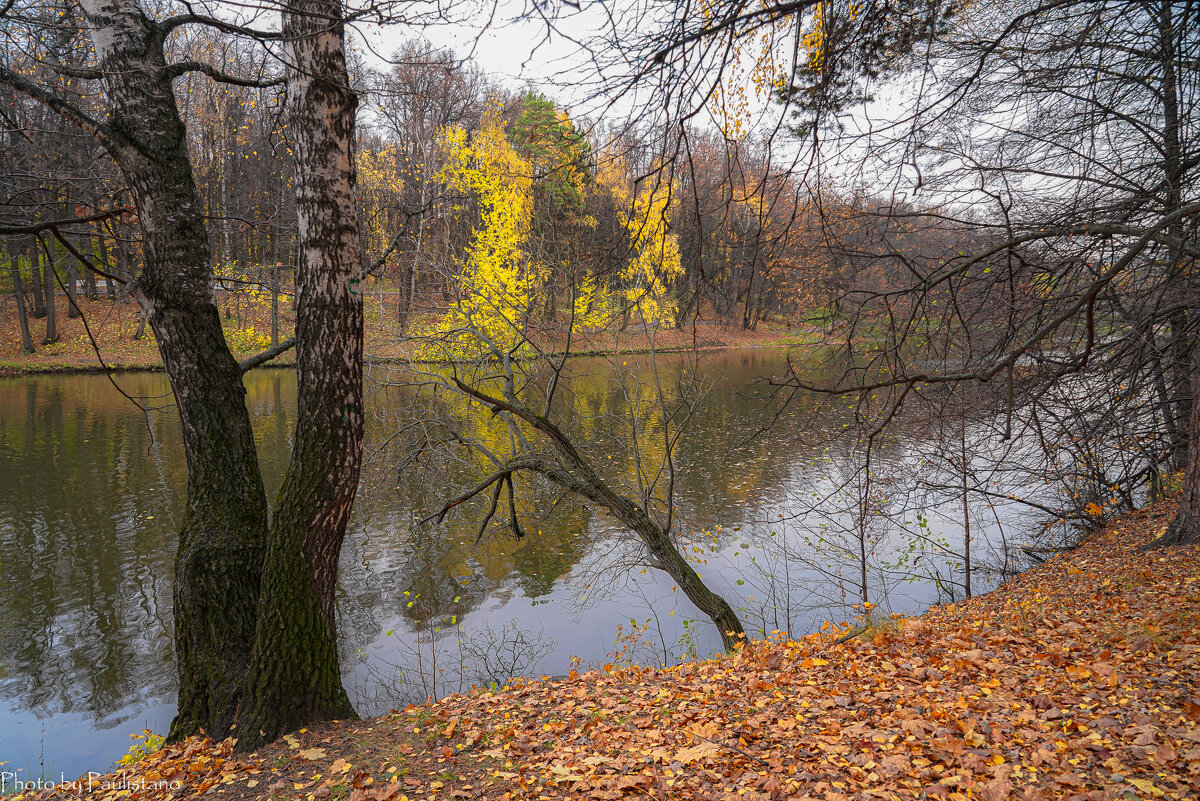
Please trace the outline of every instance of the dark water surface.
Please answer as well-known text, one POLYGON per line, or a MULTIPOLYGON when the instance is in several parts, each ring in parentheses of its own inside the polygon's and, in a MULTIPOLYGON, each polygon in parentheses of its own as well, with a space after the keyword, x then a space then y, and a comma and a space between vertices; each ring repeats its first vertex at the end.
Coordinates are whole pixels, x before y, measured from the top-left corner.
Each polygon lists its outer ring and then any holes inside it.
MULTIPOLYGON (((170 631, 174 541, 184 501, 185 463, 166 379, 158 374, 129 374, 116 381, 151 410, 144 413, 98 375, 40 376, 0 380, 0 761, 23 777, 58 778, 107 768, 129 748, 129 733, 146 728, 165 733, 173 712, 174 682, 170 631)), ((713 652, 719 642, 714 630, 664 579, 638 562, 638 549, 605 513, 533 487, 529 535, 520 540, 491 531, 476 544, 484 503, 435 525, 416 523, 478 478, 467 462, 437 459, 400 469, 406 440, 390 439, 411 412, 414 389, 378 383, 400 381, 402 374, 378 371, 369 385, 368 460, 341 562, 339 620, 345 683, 360 712, 366 715, 517 674, 544 675, 619 658, 655 664, 713 652)), ((859 570, 853 539, 856 468, 822 443, 808 402, 795 403, 769 431, 751 437, 773 414, 760 379, 784 368, 782 351, 739 351, 705 355, 697 362, 661 356, 657 363, 584 359, 572 361, 564 410, 573 432, 614 476, 636 479, 627 428, 613 422, 646 405, 642 458, 662 461, 647 376, 671 379, 693 370, 706 388, 675 454, 676 525, 704 578, 739 610, 748 630, 808 632, 822 620, 853 618, 859 570)), ((265 482, 273 494, 286 463, 294 419, 295 375, 283 369, 248 374, 246 382, 265 482)), ((907 540, 885 527, 869 531, 872 595, 892 611, 917 612, 938 598, 930 579, 913 580, 894 568, 907 540)), ((977 560, 1014 511, 982 512, 976 526, 977 560)), ((925 508, 939 536, 955 544, 961 530, 950 502, 925 508)), ((915 471, 914 443, 899 437, 888 453, 894 481, 915 471)), ((499 434, 480 423, 479 439, 499 434)))

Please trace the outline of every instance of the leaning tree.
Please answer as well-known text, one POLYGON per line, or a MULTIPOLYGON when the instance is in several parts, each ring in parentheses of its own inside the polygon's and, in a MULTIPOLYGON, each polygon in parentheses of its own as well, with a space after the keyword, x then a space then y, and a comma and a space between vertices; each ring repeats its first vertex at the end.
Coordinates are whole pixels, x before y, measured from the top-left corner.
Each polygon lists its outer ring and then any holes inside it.
POLYGON ((1094 433, 1110 432, 1118 422, 1145 456, 1127 480, 1160 483, 1164 476, 1183 470, 1179 512, 1162 543, 1196 542, 1200 535, 1200 352, 1200 292, 1196 272, 1200 202, 1197 122, 1200 118, 1200 8, 1188 0, 1019 2, 1000 9, 956 0, 750 2, 719 0, 698 14, 667 0, 644 0, 634 17, 615 15, 594 48, 595 59, 629 98, 647 88, 663 127, 683 124, 706 113, 726 122, 739 75, 749 75, 793 113, 788 127, 814 156, 797 162, 805 174, 851 174, 902 202, 880 204, 876 214, 921 230, 929 241, 968 246, 935 248, 919 258, 884 247, 872 252, 830 236, 828 247, 852 260, 888 261, 902 281, 883 287, 858 286, 844 301, 855 317, 885 335, 886 344, 838 386, 810 387, 796 375, 793 387, 851 393, 890 391, 893 409, 930 382, 1003 381, 1013 409, 1021 404, 1021 391, 1060 393, 1077 404, 1075 418, 1094 433), (912 343, 938 343, 946 357, 935 364, 912 343), (1098 383, 1113 387, 1110 396, 1079 391, 1098 383), (889 102, 883 107, 866 108, 877 97, 889 102))

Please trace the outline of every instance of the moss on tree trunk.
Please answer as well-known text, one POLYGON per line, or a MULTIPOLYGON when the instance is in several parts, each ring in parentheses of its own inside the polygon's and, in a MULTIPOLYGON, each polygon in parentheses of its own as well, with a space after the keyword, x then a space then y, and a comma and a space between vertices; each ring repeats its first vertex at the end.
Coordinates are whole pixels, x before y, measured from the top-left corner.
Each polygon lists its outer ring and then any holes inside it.
POLYGON ((354 136, 357 99, 348 82, 339 4, 330 0, 294 0, 283 8, 283 32, 287 47, 289 129, 294 153, 299 254, 296 327, 298 387, 297 423, 291 460, 278 496, 268 540, 254 658, 237 747, 245 751, 308 723, 355 715, 341 682, 337 651, 335 597, 338 560, 359 477, 363 437, 362 378, 363 306, 357 283, 361 266, 354 191, 354 136))

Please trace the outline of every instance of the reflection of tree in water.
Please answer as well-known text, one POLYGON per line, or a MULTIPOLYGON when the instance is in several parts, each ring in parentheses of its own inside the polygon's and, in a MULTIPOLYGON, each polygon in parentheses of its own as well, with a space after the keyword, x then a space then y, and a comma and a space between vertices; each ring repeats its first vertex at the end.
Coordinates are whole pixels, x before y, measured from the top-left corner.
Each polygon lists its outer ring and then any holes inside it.
POLYGON ((488 600, 511 595, 510 580, 513 576, 529 598, 543 585, 548 589, 558 579, 549 536, 540 539, 541 547, 531 554, 527 544, 540 544, 531 537, 520 543, 494 535, 476 545, 470 519, 445 526, 416 526, 399 547, 394 557, 387 560, 394 569, 361 571, 344 579, 343 585, 353 583, 349 598, 340 606, 346 648, 354 652, 351 642, 367 643, 387 632, 388 653, 373 655, 366 668, 376 687, 357 689, 368 711, 466 689, 469 685, 508 678, 494 675, 498 665, 518 665, 515 675, 532 668, 553 646, 515 621, 495 632, 486 625, 469 625, 469 617, 488 600), (499 649, 485 660, 483 646, 475 645, 481 639, 499 649))
MULTIPOLYGON (((171 593, 172 517, 182 500, 183 467, 171 456, 179 438, 166 417, 152 413, 148 420, 116 405, 106 380, 44 379, 22 382, 21 391, 12 391, 12 383, 0 395, 0 453, 4 454, 4 474, 0 484, 0 529, 3 533, 0 569, 0 648, 0 694, 39 715, 78 711, 99 720, 117 717, 134 697, 168 696, 174 689, 168 623, 171 593), (150 425, 161 444, 150 449, 150 425)), ((162 381, 144 377, 128 381, 129 390, 145 395, 161 394, 162 381)))
MULTIPOLYGON (((171 697, 172 685, 169 608, 176 511, 181 506, 184 475, 178 432, 167 414, 151 414, 158 446, 151 450, 145 419, 100 376, 28 378, 0 385, 0 613, 7 624, 0 632, 0 692, 10 704, 47 714, 72 708, 100 721, 128 714, 148 696, 171 697)), ((488 499, 473 500, 440 524, 416 525, 419 519, 474 482, 480 470, 450 443, 412 459, 404 428, 426 424, 418 387, 369 384, 368 462, 343 556, 339 610, 347 670, 364 668, 352 652, 367 648, 400 664, 400 654, 420 631, 457 651, 488 623, 501 639, 534 640, 545 611, 532 609, 509 627, 490 617, 507 598, 555 599, 554 615, 571 614, 565 596, 584 594, 592 604, 637 600, 635 581, 644 565, 609 514, 564 495, 540 479, 521 479, 518 495, 525 536, 518 541, 498 522, 476 543, 488 499)), ((782 353, 740 351, 704 355, 697 360, 659 355, 657 368, 669 383, 693 364, 699 384, 710 389, 675 449, 677 530, 682 541, 729 551, 765 541, 783 511, 790 529, 800 526, 795 511, 822 471, 813 463, 849 415, 844 404, 817 416, 818 399, 799 395, 777 425, 751 436, 771 416, 770 387, 754 380, 783 370, 782 353)), ((629 480, 634 464, 627 442, 628 406, 644 401, 636 387, 648 383, 646 357, 572 360, 561 415, 615 479, 629 480)), ((275 486, 289 451, 295 377, 289 370, 247 374, 248 397, 266 485, 275 486)), ((171 402, 162 376, 122 376, 129 392, 171 402)), ((750 590, 733 582, 746 572, 715 562, 704 569, 737 599, 750 590)), ((643 432, 658 433, 663 421, 648 404, 640 418, 643 432)), ((460 422, 484 438, 487 416, 463 415, 460 422)), ((585 659, 601 659, 611 640, 606 636, 585 659)), ((798 604, 830 594, 817 584, 798 604)), ((665 631, 662 637, 672 646, 680 632, 665 631)), ((661 458, 651 444, 644 461, 661 458)), ((685 606, 666 625, 689 615, 685 606)))

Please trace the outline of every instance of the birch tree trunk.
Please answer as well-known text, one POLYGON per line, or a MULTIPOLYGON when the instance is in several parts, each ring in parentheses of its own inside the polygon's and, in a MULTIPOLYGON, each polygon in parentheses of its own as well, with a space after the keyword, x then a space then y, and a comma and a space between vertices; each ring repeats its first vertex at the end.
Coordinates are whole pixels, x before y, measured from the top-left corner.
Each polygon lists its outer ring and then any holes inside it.
POLYGON ((299 259, 297 276, 296 335, 298 395, 297 421, 290 463, 279 493, 269 533, 253 665, 239 735, 238 750, 248 750, 313 721, 355 716, 341 681, 336 644, 335 591, 339 555, 359 478, 363 436, 362 381, 363 304, 358 284, 361 263, 354 194, 354 146, 357 97, 348 84, 341 8, 337 0, 292 0, 282 6, 282 23, 286 52, 288 118, 294 156, 299 259))
POLYGON ((229 735, 236 717, 251 656, 268 512, 238 366, 227 347, 212 296, 211 261, 202 208, 194 182, 185 137, 163 51, 163 30, 131 0, 80 0, 113 111, 102 140, 124 173, 134 199, 144 239, 144 268, 130 288, 145 310, 155 334, 180 415, 188 469, 187 500, 175 565, 174 633, 179 681, 178 711, 169 732, 172 739, 203 731, 217 740, 229 735))

